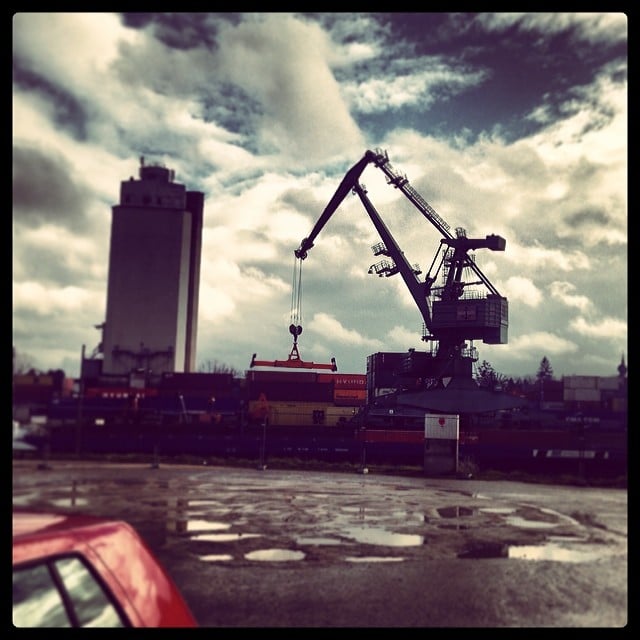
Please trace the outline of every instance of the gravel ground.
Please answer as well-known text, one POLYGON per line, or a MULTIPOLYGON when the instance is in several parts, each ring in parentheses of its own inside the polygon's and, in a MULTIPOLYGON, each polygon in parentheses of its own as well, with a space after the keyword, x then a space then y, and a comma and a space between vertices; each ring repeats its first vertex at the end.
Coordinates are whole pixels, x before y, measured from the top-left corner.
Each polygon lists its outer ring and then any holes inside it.
POLYGON ((43 470, 32 460, 13 460, 13 504, 95 513, 127 520, 138 529, 177 582, 202 627, 622 627, 628 624, 627 490, 508 482, 282 470, 178 465, 115 464, 57 460, 43 470))

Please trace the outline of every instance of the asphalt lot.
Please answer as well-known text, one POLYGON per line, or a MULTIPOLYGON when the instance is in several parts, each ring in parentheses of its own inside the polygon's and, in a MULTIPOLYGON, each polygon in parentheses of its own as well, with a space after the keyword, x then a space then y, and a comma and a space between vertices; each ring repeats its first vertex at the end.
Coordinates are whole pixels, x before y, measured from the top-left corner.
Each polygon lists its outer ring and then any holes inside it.
POLYGON ((87 512, 126 520, 138 529, 177 582, 202 627, 624 627, 628 621, 628 519, 626 490, 507 482, 304 471, 183 465, 117 464, 55 460, 43 469, 35 460, 13 460, 13 503, 41 508, 87 512))

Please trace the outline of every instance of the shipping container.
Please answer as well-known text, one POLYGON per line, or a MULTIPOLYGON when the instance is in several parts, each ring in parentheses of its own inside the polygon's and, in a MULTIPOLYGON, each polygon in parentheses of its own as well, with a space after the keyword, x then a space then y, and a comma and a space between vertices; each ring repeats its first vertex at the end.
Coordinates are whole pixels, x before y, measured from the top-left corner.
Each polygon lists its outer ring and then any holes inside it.
POLYGON ((154 388, 141 388, 141 389, 126 387, 89 387, 84 390, 83 395, 86 398, 123 398, 134 397, 136 396, 140 398, 158 395, 158 390, 154 388))
POLYGON ((565 387, 564 392, 564 402, 574 403, 577 402, 600 402, 601 396, 600 390, 596 388, 588 388, 584 387, 568 388, 565 387))
MULTIPOLYGON (((315 402, 300 402, 270 401, 266 403, 268 418, 268 425, 273 426, 326 426, 327 410, 331 403, 315 402)), ((265 402, 260 400, 249 401, 248 414, 251 421, 261 420, 265 410, 265 402)))
POLYGON ((162 376, 159 386, 163 389, 168 390, 178 390, 194 392, 201 391, 227 390, 231 388, 233 384, 233 375, 230 373, 189 373, 167 372, 162 374, 162 376))
POLYGON ((361 405, 366 403, 366 391, 361 389, 335 389, 333 395, 333 400, 335 404, 340 404, 351 403, 355 405, 361 405))
POLYGON ((612 398, 612 411, 618 413, 627 412, 627 398, 612 398))
POLYGON ((546 401, 546 400, 540 403, 540 409, 547 411, 561 411, 564 407, 564 403, 561 401, 546 401))
POLYGON ((326 421, 326 426, 341 426, 349 423, 349 421, 357 414, 358 407, 352 406, 328 406, 325 411, 326 421))
POLYGON ((56 394, 55 388, 50 385, 44 385, 34 384, 32 385, 25 385, 15 386, 12 391, 12 404, 48 404, 56 394))
POLYGON ((336 374, 334 381, 334 389, 356 389, 366 391, 367 381, 367 376, 363 374, 344 374, 340 375, 336 374))
POLYGON ((563 380, 565 392, 568 389, 598 389, 598 376, 565 376, 563 380))
POLYGON ((598 378, 598 388, 601 390, 619 390, 623 382, 619 376, 614 376, 610 377, 602 377, 598 378))
POLYGON ((315 383, 318 374, 314 372, 300 371, 272 371, 248 370, 246 376, 247 382, 270 382, 293 383, 315 383))
POLYGON ((332 385, 313 382, 303 382, 258 381, 247 383, 247 396, 248 400, 257 400, 262 394, 270 401, 289 401, 312 402, 316 401, 320 402, 324 401, 329 402, 333 400, 333 389, 332 385))
POLYGON ((378 352, 367 357, 367 361, 366 386, 368 394, 368 400, 372 403, 375 396, 375 389, 388 388, 393 388, 397 386, 402 372, 407 352, 378 352))

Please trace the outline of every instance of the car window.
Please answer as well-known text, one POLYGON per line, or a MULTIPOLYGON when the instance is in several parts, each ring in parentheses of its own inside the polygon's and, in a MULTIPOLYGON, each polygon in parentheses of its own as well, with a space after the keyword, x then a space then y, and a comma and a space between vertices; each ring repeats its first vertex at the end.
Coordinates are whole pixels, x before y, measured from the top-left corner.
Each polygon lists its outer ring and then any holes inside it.
POLYGON ((95 627, 119 627, 128 626, 124 616, 119 613, 99 581, 79 557, 64 557, 23 568, 15 568, 13 574, 13 622, 15 627, 68 627, 72 626, 95 627))
POLYGON ((46 564, 13 571, 13 624, 17 627, 67 627, 71 626, 60 594, 52 580, 46 564))

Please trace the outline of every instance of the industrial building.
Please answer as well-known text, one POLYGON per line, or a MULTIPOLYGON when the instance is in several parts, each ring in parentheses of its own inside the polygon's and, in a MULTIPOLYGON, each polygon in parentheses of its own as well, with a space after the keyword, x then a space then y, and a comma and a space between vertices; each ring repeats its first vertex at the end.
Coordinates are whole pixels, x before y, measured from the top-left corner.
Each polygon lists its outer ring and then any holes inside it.
POLYGON ((187 190, 185 186, 174 181, 174 171, 156 164, 145 165, 144 158, 140 158, 139 178, 121 182, 119 203, 112 207, 112 217, 105 322, 101 325, 102 341, 92 357, 83 357, 81 378, 89 379, 104 375, 127 375, 136 371, 158 374, 166 372, 189 372, 195 370, 200 268, 204 202, 204 193, 187 190))

